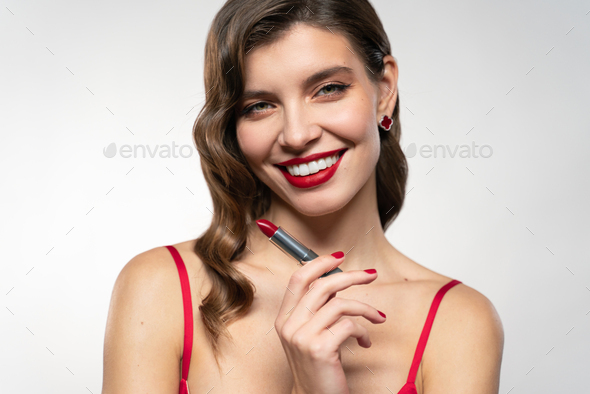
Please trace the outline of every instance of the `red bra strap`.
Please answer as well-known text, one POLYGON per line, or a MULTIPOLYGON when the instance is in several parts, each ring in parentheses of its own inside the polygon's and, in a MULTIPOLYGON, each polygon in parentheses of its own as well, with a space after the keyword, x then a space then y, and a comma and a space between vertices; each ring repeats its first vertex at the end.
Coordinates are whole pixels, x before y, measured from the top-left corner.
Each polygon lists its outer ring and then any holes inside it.
POLYGON ((182 360, 182 379, 186 380, 188 377, 193 341, 193 314, 191 298, 190 286, 187 271, 184 263, 180 255, 174 246, 168 245, 166 247, 172 255, 176 264, 179 274, 183 299, 184 313, 184 346, 182 360))
POLYGON ((448 290, 461 282, 457 280, 452 280, 439 289, 434 298, 432 303, 424 326, 420 336, 409 373, 407 383, 414 383, 419 366, 429 335, 437 310, 440 303, 443 297, 448 290))

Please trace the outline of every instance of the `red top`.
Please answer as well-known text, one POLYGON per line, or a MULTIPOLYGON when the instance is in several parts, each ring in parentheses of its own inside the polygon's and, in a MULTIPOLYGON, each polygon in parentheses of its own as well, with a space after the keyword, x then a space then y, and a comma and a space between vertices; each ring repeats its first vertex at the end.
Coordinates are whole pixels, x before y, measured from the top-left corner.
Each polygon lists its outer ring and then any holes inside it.
POLYGON ((184 347, 182 359, 182 371, 181 380, 179 386, 179 394, 190 394, 187 381, 190 363, 193 341, 193 318, 191 297, 189 280, 185 265, 180 255, 174 246, 168 245, 166 247, 172 255, 176 264, 179 273, 184 307, 184 347))
POLYGON ((401 388, 398 394, 417 394, 417 390, 415 384, 415 380, 418 369, 428 338, 438 307, 443 297, 448 290, 461 282, 457 280, 452 280, 439 289, 434 298, 432 303, 419 339, 411 366, 406 384, 401 388))
MULTIPOLYGON (((174 246, 166 246, 172 255, 176 264, 180 278, 184 309, 184 348, 182 362, 182 374, 179 389, 179 394, 190 394, 187 380, 190 362, 193 340, 193 319, 192 306, 188 276, 183 260, 174 246)), ((417 390, 415 384, 415 379, 435 316, 439 305, 446 292, 454 286, 463 282, 456 280, 452 280, 439 289, 434 298, 427 316, 426 321, 421 333, 414 356, 409 372, 406 384, 399 390, 398 394, 417 394, 417 390)))

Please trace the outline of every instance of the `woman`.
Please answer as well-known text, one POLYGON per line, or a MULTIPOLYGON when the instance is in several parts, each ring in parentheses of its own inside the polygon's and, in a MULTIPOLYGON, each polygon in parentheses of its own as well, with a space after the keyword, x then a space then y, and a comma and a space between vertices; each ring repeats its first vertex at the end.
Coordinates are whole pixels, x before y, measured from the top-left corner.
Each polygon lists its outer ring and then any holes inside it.
POLYGON ((391 55, 388 39, 373 7, 365 0, 315 1, 275 0, 228 0, 214 19, 206 44, 205 63, 206 102, 194 126, 194 137, 214 205, 212 225, 199 239, 152 249, 133 258, 120 273, 114 288, 105 339, 104 394, 139 392, 170 393, 177 390, 194 393, 346 394, 351 393, 497 393, 504 338, 501 321, 487 297, 459 281, 427 269, 400 253, 383 234, 399 213, 404 199, 408 166, 399 145, 400 130, 397 62, 391 55), (301 267, 271 244, 256 226, 256 219, 266 219, 286 229, 321 256, 301 267), (317 279, 338 265, 344 272, 317 279))

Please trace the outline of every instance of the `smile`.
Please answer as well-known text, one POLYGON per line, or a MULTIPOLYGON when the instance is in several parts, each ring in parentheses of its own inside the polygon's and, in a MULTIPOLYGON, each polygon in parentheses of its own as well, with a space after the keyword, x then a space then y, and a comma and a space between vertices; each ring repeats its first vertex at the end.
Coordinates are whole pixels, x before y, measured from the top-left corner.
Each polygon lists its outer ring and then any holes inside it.
POLYGON ((326 182, 334 175, 340 163, 343 156, 347 149, 344 149, 334 155, 311 161, 305 163, 286 166, 276 165, 280 170, 290 184, 299 188, 308 188, 316 186, 326 182))
POLYGON ((330 167, 337 162, 343 152, 340 152, 332 156, 327 157, 301 164, 297 165, 286 166, 286 168, 291 175, 296 176, 305 176, 316 173, 320 171, 330 167))

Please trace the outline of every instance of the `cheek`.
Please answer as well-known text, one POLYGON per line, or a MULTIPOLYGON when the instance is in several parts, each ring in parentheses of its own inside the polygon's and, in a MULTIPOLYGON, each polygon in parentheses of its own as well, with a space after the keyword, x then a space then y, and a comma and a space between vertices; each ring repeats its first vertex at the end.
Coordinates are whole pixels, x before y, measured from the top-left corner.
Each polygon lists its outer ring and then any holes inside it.
POLYGON ((239 146, 247 160, 253 169, 261 164, 264 159, 268 156, 272 145, 272 141, 265 137, 257 127, 251 125, 243 124, 237 126, 236 132, 239 146))
POLYGON ((342 138, 356 143, 360 143, 372 137, 377 132, 375 120, 375 111, 370 101, 367 97, 353 99, 341 101, 336 105, 326 108, 322 113, 322 122, 326 129, 330 130, 342 138))

